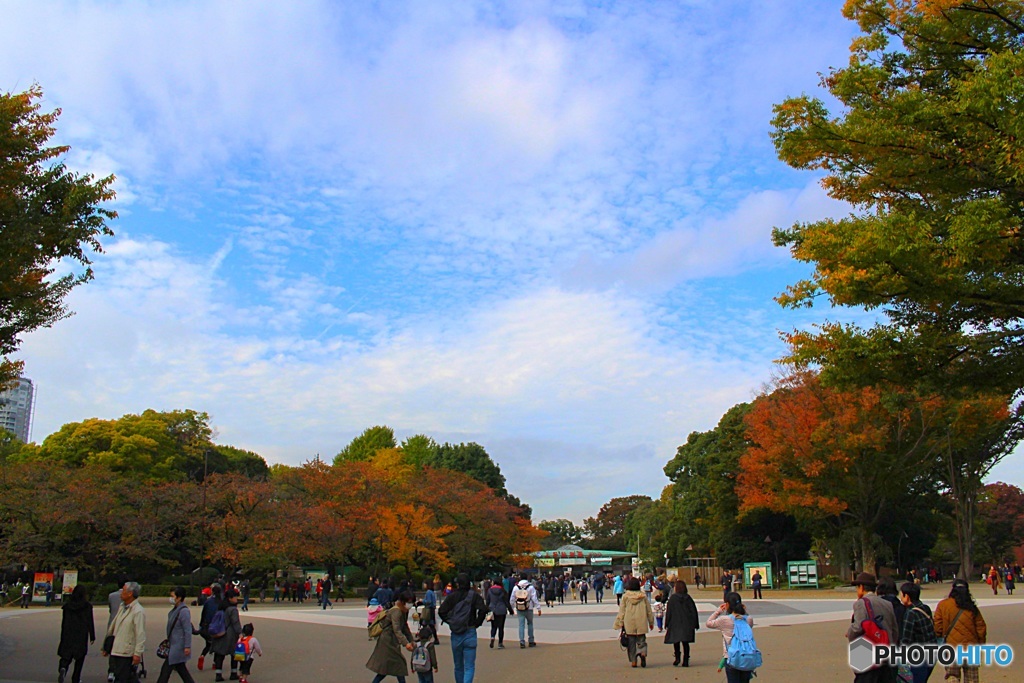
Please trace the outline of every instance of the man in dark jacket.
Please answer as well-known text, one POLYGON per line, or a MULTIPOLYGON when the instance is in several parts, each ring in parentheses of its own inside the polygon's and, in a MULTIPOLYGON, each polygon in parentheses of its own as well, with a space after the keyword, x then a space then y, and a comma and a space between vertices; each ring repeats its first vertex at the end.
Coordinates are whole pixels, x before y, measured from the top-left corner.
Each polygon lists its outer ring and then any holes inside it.
POLYGON ((455 590, 444 600, 438 612, 442 621, 448 624, 451 630, 451 642, 454 664, 454 676, 456 681, 472 683, 474 677, 477 648, 477 629, 485 620, 488 610, 483 598, 472 589, 470 580, 467 574, 461 573, 457 576, 455 590))

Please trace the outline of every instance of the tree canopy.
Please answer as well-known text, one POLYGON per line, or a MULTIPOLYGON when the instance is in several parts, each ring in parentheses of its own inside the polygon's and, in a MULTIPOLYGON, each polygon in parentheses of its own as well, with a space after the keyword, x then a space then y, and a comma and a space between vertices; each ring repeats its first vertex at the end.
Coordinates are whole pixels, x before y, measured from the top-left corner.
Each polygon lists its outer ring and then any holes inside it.
POLYGON ((91 255, 102 251, 100 237, 113 234, 106 222, 118 214, 101 205, 114 198, 113 175, 97 180, 90 176, 70 172, 60 160, 70 147, 49 145, 60 110, 47 113, 41 112, 42 88, 34 86, 21 93, 0 93, 0 265, 0 388, 20 372, 21 364, 8 358, 19 348, 21 334, 49 326, 72 314, 63 302, 74 287, 92 278, 91 255), (80 265, 79 271, 52 278, 61 260, 80 265))
POLYGON ((1024 387, 1024 118, 1024 4, 1014 0, 848 0, 844 11, 864 32, 853 42, 848 66, 828 72, 822 84, 842 106, 836 115, 818 98, 792 97, 775 107, 774 139, 780 158, 795 168, 824 170, 823 185, 832 197, 851 203, 857 212, 842 220, 826 219, 774 231, 775 244, 789 247, 795 259, 815 265, 811 278, 792 285, 779 299, 785 306, 809 306, 822 296, 834 305, 880 309, 885 320, 870 329, 833 323, 789 335, 792 363, 821 365, 825 381, 922 384, 947 391, 986 388, 1012 392, 1024 387))

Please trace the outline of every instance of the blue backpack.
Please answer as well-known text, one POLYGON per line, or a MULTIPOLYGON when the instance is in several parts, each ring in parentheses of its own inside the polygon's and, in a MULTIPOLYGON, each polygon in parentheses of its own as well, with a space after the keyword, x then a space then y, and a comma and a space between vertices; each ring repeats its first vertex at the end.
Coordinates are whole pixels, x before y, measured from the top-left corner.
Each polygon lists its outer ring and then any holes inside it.
POLYGON ((753 671, 762 665, 762 654, 757 648, 751 628, 745 617, 733 615, 734 627, 733 636, 727 651, 728 655, 727 660, 729 666, 740 671, 753 671))

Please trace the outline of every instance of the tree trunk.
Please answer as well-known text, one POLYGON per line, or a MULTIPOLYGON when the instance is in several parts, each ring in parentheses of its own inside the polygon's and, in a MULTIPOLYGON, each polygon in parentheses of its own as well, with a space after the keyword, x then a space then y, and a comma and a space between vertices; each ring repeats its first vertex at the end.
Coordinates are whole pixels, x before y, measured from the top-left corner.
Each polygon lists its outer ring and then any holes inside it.
POLYGON ((867 528, 862 527, 860 535, 861 565, 860 571, 871 573, 875 573, 877 561, 876 551, 872 542, 872 536, 871 531, 867 528))

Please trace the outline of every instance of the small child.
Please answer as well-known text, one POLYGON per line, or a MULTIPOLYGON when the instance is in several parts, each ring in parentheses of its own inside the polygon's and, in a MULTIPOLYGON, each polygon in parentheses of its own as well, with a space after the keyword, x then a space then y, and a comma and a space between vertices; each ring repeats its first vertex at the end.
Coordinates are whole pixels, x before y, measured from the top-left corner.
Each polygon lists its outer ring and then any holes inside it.
POLYGON ((242 633, 239 642, 245 646, 245 658, 240 664, 240 683, 248 683, 248 677, 251 671, 254 655, 262 656, 263 652, 259 642, 254 636, 254 627, 252 623, 247 623, 242 628, 242 633))
POLYGON ((413 652, 411 665, 418 677, 419 683, 433 683, 433 673, 439 672, 434 643, 434 632, 432 626, 423 623, 416 636, 416 647, 413 652))
POLYGON ((659 633, 663 632, 663 625, 666 608, 664 595, 658 595, 653 606, 653 611, 658 629, 659 633))
MULTIPOLYGON (((381 606, 376 598, 371 598, 367 607, 367 620, 368 626, 373 624, 378 614, 384 611, 382 606, 381 606)), ((368 640, 373 640, 373 638, 369 636, 368 640)))

